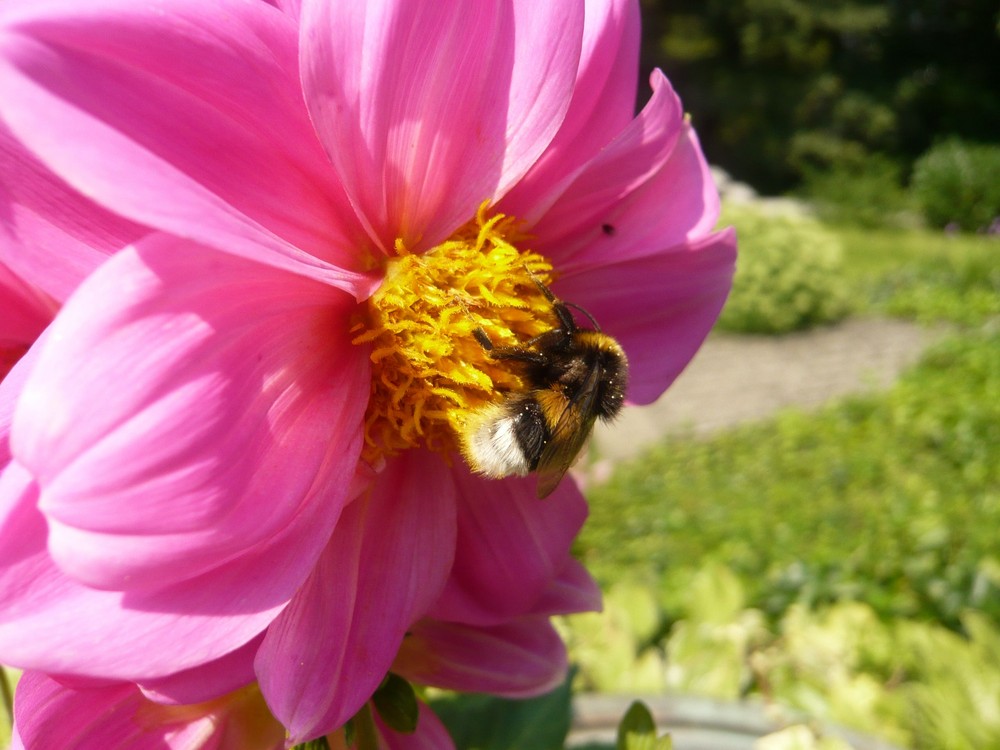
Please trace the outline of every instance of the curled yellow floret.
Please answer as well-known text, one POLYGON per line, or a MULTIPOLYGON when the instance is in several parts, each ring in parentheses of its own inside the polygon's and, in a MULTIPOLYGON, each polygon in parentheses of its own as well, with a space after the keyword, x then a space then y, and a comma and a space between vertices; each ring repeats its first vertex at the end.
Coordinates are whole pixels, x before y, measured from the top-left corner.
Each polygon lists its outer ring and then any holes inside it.
POLYGON ((352 330, 354 344, 371 346, 372 377, 370 399, 366 416, 364 458, 371 463, 409 448, 424 447, 449 455, 457 448, 457 435, 472 413, 524 387, 510 364, 491 360, 473 334, 480 327, 498 346, 519 344, 553 327, 551 305, 535 282, 550 283, 552 267, 542 255, 517 247, 529 239, 518 231, 516 219, 499 214, 490 215, 485 203, 472 221, 442 243, 423 253, 411 253, 398 241, 395 256, 388 261, 382 285, 368 301, 352 330))

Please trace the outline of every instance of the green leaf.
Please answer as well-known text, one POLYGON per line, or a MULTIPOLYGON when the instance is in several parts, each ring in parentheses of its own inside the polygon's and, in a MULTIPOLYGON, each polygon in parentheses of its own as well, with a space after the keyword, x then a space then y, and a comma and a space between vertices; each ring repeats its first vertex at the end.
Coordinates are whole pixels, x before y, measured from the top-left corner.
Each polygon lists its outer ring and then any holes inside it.
POLYGON ((293 750, 330 750, 329 745, 324 736, 316 739, 294 746, 293 750))
POLYGON ((672 744, 670 736, 657 737, 655 722, 647 706, 640 701, 635 701, 631 705, 618 726, 616 750, 671 750, 672 744))
POLYGON ((375 708, 381 718, 387 726, 399 733, 408 734, 415 731, 419 715, 419 706, 414 690, 408 681, 397 675, 390 673, 376 691, 372 699, 375 708))
POLYGON ((463 695, 431 701, 432 707, 449 731, 458 750, 562 750, 570 726, 571 704, 570 686, 572 674, 563 685, 548 694, 527 700, 510 700, 478 695, 463 695))
POLYGON ((616 750, 626 750, 629 736, 655 734, 656 728, 652 715, 647 706, 642 701, 634 701, 623 717, 618 727, 617 736, 616 750))

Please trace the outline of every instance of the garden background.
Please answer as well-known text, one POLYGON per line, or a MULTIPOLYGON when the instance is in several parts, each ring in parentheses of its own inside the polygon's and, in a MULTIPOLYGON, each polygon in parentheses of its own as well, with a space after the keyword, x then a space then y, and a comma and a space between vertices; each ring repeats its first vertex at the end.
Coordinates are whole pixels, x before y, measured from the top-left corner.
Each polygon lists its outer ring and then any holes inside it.
MULTIPOLYGON (((923 328, 935 342, 894 383, 833 400, 816 409, 788 408, 763 419, 707 434, 694 425, 672 432, 629 460, 614 460, 597 445, 579 467, 593 511, 576 549, 607 591, 605 613, 573 618, 563 624, 577 667, 571 685, 535 702, 439 697, 434 703, 464 749, 551 750, 565 746, 572 692, 646 696, 702 696, 727 707, 746 700, 789 728, 757 743, 758 750, 861 749, 838 726, 912 750, 986 750, 1000 746, 1000 189, 1000 13, 994 0, 829 0, 644 0, 643 71, 663 67, 690 113, 708 158, 730 176, 723 219, 739 228, 741 253, 734 291, 712 340, 729 336, 786 336, 852 321, 892 318, 923 328)), ((628 748, 665 748, 651 741, 628 748)), ((591 750, 613 746, 588 740, 591 750)))
MULTIPOLYGON (((915 340, 932 342, 894 382, 836 398, 817 408, 787 408, 752 423, 706 433, 695 420, 622 462, 614 441, 635 442, 633 431, 607 432, 580 466, 592 512, 577 549, 607 591, 605 613, 574 618, 564 625, 576 665, 577 725, 586 724, 584 693, 621 694, 676 707, 693 695, 715 700, 721 722, 740 716, 736 701, 749 701, 781 731, 752 745, 761 750, 838 750, 886 745, 917 750, 983 750, 1000 747, 1000 227, 1000 10, 986 0, 814 3, 802 0, 644 0, 643 71, 662 66, 688 110, 710 161, 725 171, 723 222, 737 225, 741 252, 733 294, 708 345, 736 336, 803 337, 825 328, 892 320, 916 329, 915 340)), ((461 747, 527 749, 561 748, 568 725, 569 689, 532 704, 457 703, 450 717, 461 747)), ((592 740, 579 745, 596 750, 614 745, 592 740)), ((670 393, 659 416, 670 422, 670 393)))

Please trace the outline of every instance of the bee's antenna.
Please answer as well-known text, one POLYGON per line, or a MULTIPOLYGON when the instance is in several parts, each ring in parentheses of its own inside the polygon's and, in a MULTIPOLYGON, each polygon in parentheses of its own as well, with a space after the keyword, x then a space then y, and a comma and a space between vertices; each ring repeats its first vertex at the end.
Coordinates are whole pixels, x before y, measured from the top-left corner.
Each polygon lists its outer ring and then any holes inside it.
POLYGON ((595 331, 602 332, 600 327, 594 318, 587 310, 580 306, 573 303, 564 301, 561 304, 567 307, 573 308, 583 314, 592 324, 595 331))

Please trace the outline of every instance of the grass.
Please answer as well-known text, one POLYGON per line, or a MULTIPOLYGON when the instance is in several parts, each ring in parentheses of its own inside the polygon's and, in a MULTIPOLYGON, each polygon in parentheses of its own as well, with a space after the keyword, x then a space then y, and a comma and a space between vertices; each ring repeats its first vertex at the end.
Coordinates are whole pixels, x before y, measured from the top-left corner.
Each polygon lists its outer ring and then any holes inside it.
POLYGON ((860 314, 884 314, 911 319, 924 323, 951 323, 963 326, 977 326, 1000 314, 1000 239, 973 235, 947 235, 943 233, 911 230, 866 230, 854 228, 841 228, 836 231, 840 237, 844 257, 843 274, 849 285, 855 311, 860 314))

